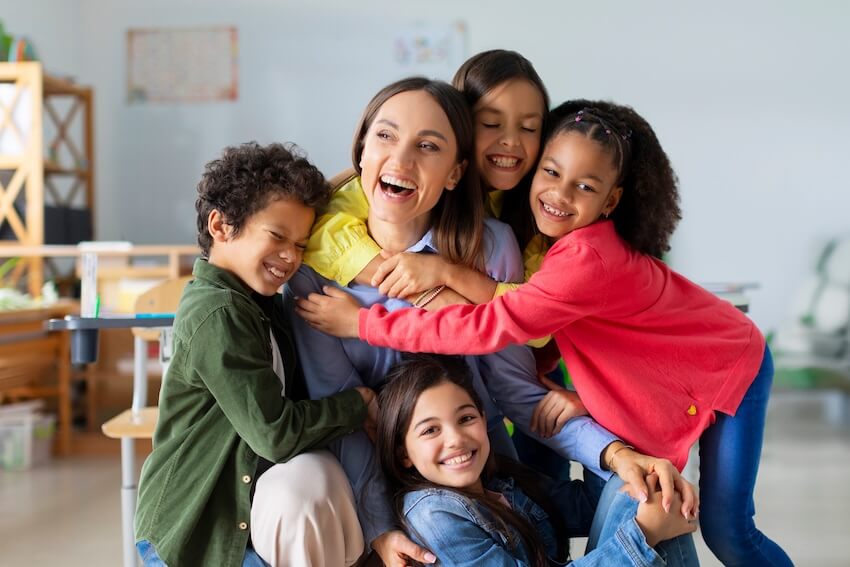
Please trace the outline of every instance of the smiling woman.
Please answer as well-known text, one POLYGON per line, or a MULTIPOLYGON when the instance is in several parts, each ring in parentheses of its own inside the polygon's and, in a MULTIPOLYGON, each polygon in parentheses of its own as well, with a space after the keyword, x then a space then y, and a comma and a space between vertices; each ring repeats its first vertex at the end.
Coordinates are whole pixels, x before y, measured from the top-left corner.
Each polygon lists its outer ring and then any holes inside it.
MULTIPOLYGON (((472 268, 480 265, 487 276, 497 281, 522 281, 523 271, 520 250, 508 225, 484 216, 481 189, 474 165, 472 117, 460 93, 445 83, 415 78, 399 81, 381 90, 368 105, 355 135, 353 162, 358 174, 337 192, 365 219, 368 236, 384 251, 405 252, 422 259, 436 256, 472 268)), ((510 346, 492 354, 467 357, 475 388, 484 405, 489 436, 494 452, 514 457, 515 453, 502 421, 505 415, 521 430, 548 446, 564 458, 577 460, 601 477, 608 478, 612 472, 601 468, 620 445, 616 438, 588 417, 578 416, 580 409, 565 412, 563 427, 548 433, 545 439, 531 430, 535 409, 549 392, 537 379, 534 357, 526 346, 510 346)), ((289 312, 310 395, 317 399, 360 384, 376 389, 384 385, 388 370, 402 358, 400 351, 373 347, 358 340, 333 338, 311 327, 300 315, 310 316, 300 308, 311 304, 302 298, 297 312, 289 312)), ((364 432, 357 432, 331 445, 351 481, 366 539, 388 565, 399 565, 404 554, 424 562, 425 552, 398 532, 382 475, 377 470, 374 449, 364 432)), ((286 286, 287 295, 311 299, 323 291, 341 293, 339 285, 304 265, 286 286)), ((374 285, 353 282, 343 288, 365 307, 379 305, 391 311, 412 305, 406 299, 389 297, 374 285)), ((617 467, 638 474, 649 462, 640 454, 623 450, 617 454, 617 467)), ((651 459, 652 466, 672 474, 670 465, 651 459)), ((328 255, 347 254, 349 250, 330 247, 323 252, 328 255)), ((581 525, 578 529, 586 533, 590 525, 581 525)))

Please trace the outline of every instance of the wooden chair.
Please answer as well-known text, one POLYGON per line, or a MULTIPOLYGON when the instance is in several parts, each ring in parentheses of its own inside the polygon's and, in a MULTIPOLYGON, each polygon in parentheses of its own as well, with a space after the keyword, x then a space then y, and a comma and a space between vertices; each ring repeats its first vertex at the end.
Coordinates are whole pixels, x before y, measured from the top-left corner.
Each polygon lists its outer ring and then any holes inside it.
MULTIPOLYGON (((134 344, 134 379, 132 407, 103 424, 102 431, 107 437, 121 439, 122 483, 122 523, 124 567, 134 567, 137 563, 134 533, 134 517, 136 505, 137 487, 135 456, 135 439, 152 439, 158 417, 158 410, 157 406, 147 407, 147 341, 160 340, 162 329, 140 328, 133 328, 134 344)), ((139 296, 135 303, 135 310, 138 317, 147 314, 173 314, 176 310, 183 290, 192 277, 186 276, 181 278, 166 280, 139 296)))

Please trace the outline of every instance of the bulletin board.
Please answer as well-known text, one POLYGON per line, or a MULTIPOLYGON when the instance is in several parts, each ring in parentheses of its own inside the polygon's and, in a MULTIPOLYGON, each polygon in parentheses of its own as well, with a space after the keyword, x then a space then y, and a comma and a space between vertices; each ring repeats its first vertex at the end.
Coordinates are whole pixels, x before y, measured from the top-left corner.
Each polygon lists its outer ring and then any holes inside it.
POLYGON ((467 31, 465 21, 449 22, 412 22, 401 27, 395 38, 394 45, 394 57, 397 67, 405 73, 433 77, 450 79, 454 72, 467 57, 467 31))
POLYGON ((217 27, 130 29, 127 33, 128 80, 127 97, 129 103, 224 101, 235 101, 238 97, 238 35, 235 26, 217 27))

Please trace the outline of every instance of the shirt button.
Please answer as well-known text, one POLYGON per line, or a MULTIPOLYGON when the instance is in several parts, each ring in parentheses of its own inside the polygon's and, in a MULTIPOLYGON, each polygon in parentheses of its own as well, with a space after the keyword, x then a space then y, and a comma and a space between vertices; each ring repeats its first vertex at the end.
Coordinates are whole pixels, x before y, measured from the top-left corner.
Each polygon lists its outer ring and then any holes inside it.
POLYGON ((240 530, 246 530, 248 526, 246 522, 240 522, 238 526, 240 530))
POLYGON ((244 475, 242 478, 243 483, 247 484, 251 482, 251 477, 248 475, 244 475))
POLYGON ((692 404, 689 407, 687 410, 688 415, 693 416, 695 416, 697 414, 697 410, 696 406, 692 404))

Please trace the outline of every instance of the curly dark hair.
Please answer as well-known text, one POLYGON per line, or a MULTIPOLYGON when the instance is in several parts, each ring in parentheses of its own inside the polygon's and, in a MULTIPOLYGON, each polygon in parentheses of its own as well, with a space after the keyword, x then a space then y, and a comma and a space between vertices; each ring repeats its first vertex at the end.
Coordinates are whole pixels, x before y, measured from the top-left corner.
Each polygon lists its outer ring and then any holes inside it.
POLYGON ((636 250, 659 258, 670 249, 669 241, 681 217, 677 177, 651 126, 633 108, 609 102, 579 99, 565 102, 551 111, 546 141, 556 135, 569 132, 579 132, 596 142, 610 153, 619 173, 617 184, 623 188, 621 200, 610 216, 619 235, 636 250))
POLYGON ((225 148, 221 157, 207 163, 197 189, 198 196, 195 203, 197 213, 198 243, 205 258, 209 257, 209 251, 213 241, 207 227, 209 215, 214 210, 218 210, 232 227, 234 236, 239 233, 248 218, 268 205, 274 199, 293 199, 311 208, 323 207, 330 199, 330 189, 322 173, 303 156, 301 150, 294 144, 271 144, 263 147, 254 141, 237 146, 225 148))

